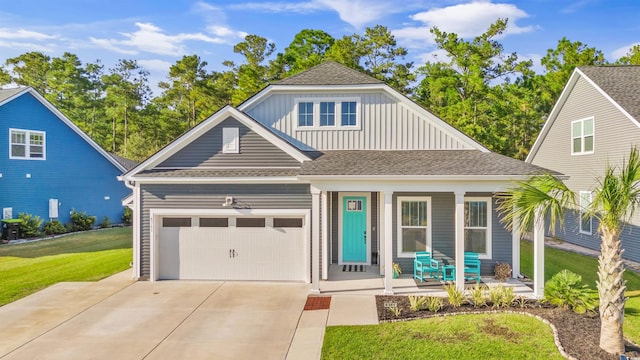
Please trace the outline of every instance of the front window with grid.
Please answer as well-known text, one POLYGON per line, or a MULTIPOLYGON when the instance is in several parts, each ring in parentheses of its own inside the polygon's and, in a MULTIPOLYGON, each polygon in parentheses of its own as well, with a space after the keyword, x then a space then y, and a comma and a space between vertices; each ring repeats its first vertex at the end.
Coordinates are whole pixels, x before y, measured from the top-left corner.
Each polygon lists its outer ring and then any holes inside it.
POLYGON ((490 258, 491 252, 491 198, 466 198, 464 205, 464 241, 465 243, 464 250, 468 252, 475 252, 486 257, 490 258))
POLYGON ((398 197, 398 253, 400 257, 414 257, 416 251, 428 251, 430 248, 430 199, 427 197, 398 197))
POLYGON ((298 105, 298 126, 302 127, 309 126, 313 126, 313 102, 299 102, 298 105))
POLYGON ((14 129, 10 129, 10 159, 26 159, 45 160, 45 133, 41 131, 14 129))
POLYGON ((594 118, 593 117, 574 121, 572 123, 572 154, 586 154, 593 153, 594 147, 594 118))
POLYGON ((356 126, 356 101, 350 101, 348 102, 342 102, 341 107, 341 124, 344 126, 356 126))
POLYGON ((320 102, 320 126, 335 126, 335 102, 320 102))

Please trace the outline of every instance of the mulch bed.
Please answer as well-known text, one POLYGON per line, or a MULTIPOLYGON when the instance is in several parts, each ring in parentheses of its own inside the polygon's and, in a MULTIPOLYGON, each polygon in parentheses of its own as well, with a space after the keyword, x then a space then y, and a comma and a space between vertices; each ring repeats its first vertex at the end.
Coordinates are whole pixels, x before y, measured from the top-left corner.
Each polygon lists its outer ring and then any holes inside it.
MULTIPOLYGON (((585 360, 594 360, 605 359, 618 360, 619 356, 609 354, 599 348, 600 320, 597 314, 586 315, 577 314, 571 311, 554 307, 531 300, 522 306, 503 308, 499 310, 494 309, 490 306, 475 309, 472 305, 464 305, 460 307, 452 307, 445 301, 445 307, 436 313, 425 311, 419 311, 415 312, 410 309, 408 298, 404 296, 376 296, 376 302, 379 321, 402 321, 420 318, 425 318, 455 314, 506 311, 531 314, 544 319, 555 326, 559 341, 566 354, 576 359, 585 360), (385 303, 396 303, 397 307, 401 309, 401 313, 397 316, 387 307, 385 307, 385 303)), ((625 354, 630 357, 640 357, 640 347, 627 341, 625 354)))

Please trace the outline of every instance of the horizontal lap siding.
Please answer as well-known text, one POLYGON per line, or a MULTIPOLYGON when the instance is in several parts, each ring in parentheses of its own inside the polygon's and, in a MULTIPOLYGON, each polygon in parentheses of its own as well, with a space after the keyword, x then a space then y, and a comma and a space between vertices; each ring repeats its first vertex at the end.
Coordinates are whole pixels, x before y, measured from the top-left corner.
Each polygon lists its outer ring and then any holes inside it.
POLYGON ((228 118, 192 142, 162 163, 157 167, 182 168, 215 167, 258 167, 279 166, 297 167, 301 164, 285 152, 252 130, 233 118, 228 118), (239 128, 240 152, 236 154, 230 153, 222 153, 222 135, 224 127, 239 128))
POLYGON ((233 196, 239 208, 254 209, 311 209, 311 197, 308 184, 262 184, 256 185, 252 184, 188 185, 161 185, 141 184, 141 206, 142 210, 141 233, 141 274, 144 278, 150 275, 150 208, 175 209, 225 209, 222 205, 227 194, 233 196))

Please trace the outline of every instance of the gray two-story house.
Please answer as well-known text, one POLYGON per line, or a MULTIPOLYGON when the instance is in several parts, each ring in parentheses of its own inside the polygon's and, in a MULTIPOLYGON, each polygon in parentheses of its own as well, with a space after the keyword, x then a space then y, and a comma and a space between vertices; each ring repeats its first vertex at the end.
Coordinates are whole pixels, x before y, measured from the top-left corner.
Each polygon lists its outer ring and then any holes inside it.
MULTIPOLYGON (((534 144, 526 161, 532 164, 558 171, 569 177, 565 182, 570 189, 576 193, 578 203, 575 209, 569 209, 566 213, 564 229, 558 229, 555 235, 565 241, 593 249, 599 250, 601 241, 597 232, 598 224, 597 219, 583 216, 583 210, 592 200, 593 190, 598 184, 598 178, 604 176, 607 165, 619 165, 629 154, 631 148, 640 145, 640 66, 582 66, 575 69, 534 144)), ((640 219, 636 217, 620 236, 625 251, 623 257, 640 262, 640 219)))
MULTIPOLYGON (((393 292, 391 280, 392 262, 400 264, 405 272, 411 273, 415 251, 431 251, 438 260, 462 268, 464 251, 477 252, 482 260, 482 274, 492 275, 495 262, 511 262, 517 276, 519 265, 519 235, 508 232, 499 221, 494 195, 531 175, 546 171, 539 167, 493 153, 379 80, 331 61, 267 86, 238 107, 226 106, 121 177, 133 190, 132 206, 135 210, 134 233, 134 271, 137 278, 295 281, 312 283, 312 292, 320 292, 320 280, 330 281, 328 267, 337 265, 380 266, 387 295, 393 292)), ((458 287, 464 283, 464 274, 455 274, 458 287)))

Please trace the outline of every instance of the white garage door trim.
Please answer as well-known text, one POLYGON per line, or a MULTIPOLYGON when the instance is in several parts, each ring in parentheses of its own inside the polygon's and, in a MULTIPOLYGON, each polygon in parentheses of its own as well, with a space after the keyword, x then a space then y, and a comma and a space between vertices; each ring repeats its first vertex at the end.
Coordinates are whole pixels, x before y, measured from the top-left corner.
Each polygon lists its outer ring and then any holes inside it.
POLYGON ((310 210, 304 209, 164 209, 152 208, 150 212, 150 280, 155 281, 159 279, 159 266, 158 262, 159 238, 159 232, 155 229, 160 229, 160 221, 163 217, 172 216, 272 216, 295 216, 304 218, 304 225, 303 223, 305 237, 303 246, 303 250, 304 272, 304 281, 310 284, 310 241, 311 237, 310 214, 310 210))

